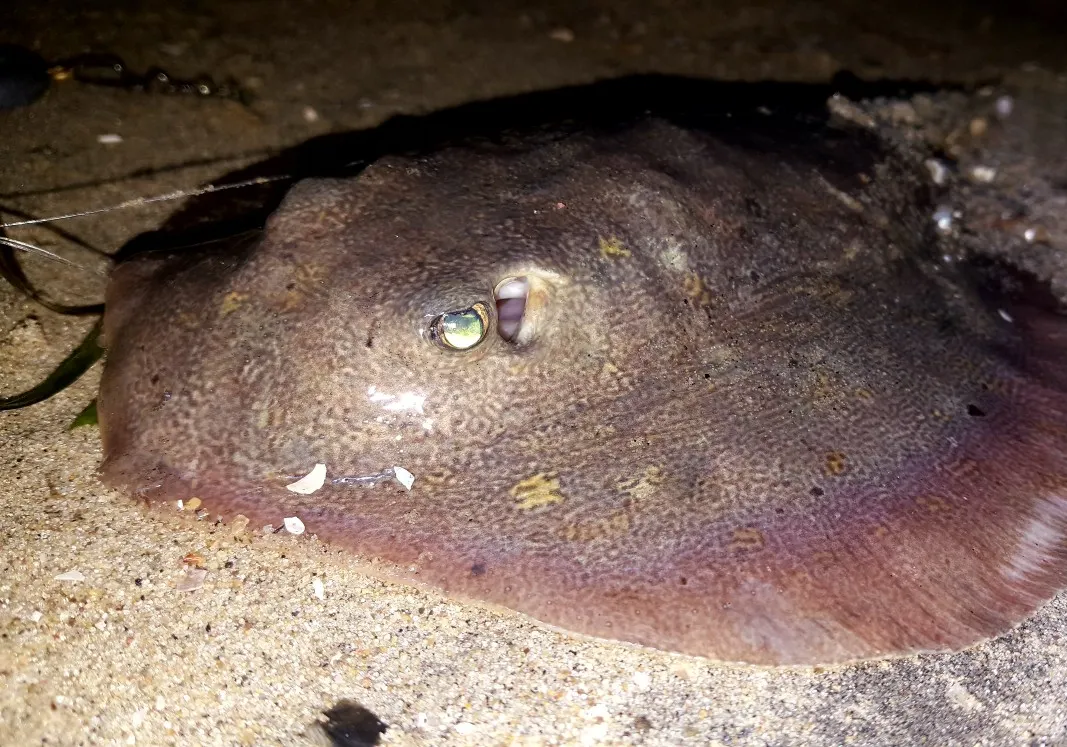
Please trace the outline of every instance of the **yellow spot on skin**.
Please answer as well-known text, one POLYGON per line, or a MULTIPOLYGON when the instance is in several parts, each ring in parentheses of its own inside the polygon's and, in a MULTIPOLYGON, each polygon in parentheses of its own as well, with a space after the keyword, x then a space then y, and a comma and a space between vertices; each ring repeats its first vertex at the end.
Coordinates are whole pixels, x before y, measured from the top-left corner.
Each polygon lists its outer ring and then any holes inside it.
POLYGON ((602 237, 598 237, 598 242, 601 255, 606 259, 612 259, 627 258, 631 256, 632 252, 624 246, 618 238, 613 236, 608 239, 602 237))
POLYGON ((734 530, 730 544, 727 549, 732 552, 760 549, 765 545, 765 539, 763 533, 757 529, 753 528, 742 528, 734 530))
POLYGON ((243 303, 248 298, 248 294, 235 291, 230 291, 223 299, 220 311, 220 316, 224 317, 237 310, 243 303))
POLYGON ((538 507, 560 503, 564 500, 564 496, 559 493, 560 483, 554 473, 539 473, 522 480, 510 489, 510 495, 518 501, 516 507, 522 510, 529 510, 538 507))
POLYGON ((628 533, 631 527, 630 518, 624 510, 614 511, 608 518, 599 520, 566 525, 558 529, 558 535, 565 540, 573 542, 588 542, 599 539, 620 537, 628 533))
POLYGON ((324 268, 318 265, 301 263, 294 266, 290 286, 276 300, 276 304, 281 312, 293 311, 300 307, 306 297, 326 279, 326 273, 324 268))
POLYGON ((665 478, 660 467, 652 465, 645 469, 643 473, 635 477, 617 482, 616 489, 630 498, 629 504, 613 511, 604 518, 563 525, 557 532, 558 536, 568 541, 577 542, 587 542, 604 538, 618 538, 629 533, 633 523, 633 518, 639 509, 638 504, 652 495, 665 478))
POLYGON ((937 513, 950 510, 951 506, 946 500, 938 496, 919 496, 916 500, 917 504, 925 508, 932 513, 937 513))
POLYGON ((265 402, 257 404, 258 413, 256 419, 256 427, 263 430, 267 429, 280 428, 285 426, 286 419, 284 410, 273 407, 269 402, 265 402))
POLYGON ((435 472, 431 472, 420 475, 422 482, 429 485, 440 486, 451 484, 454 480, 455 475, 451 472, 446 470, 435 472))
POLYGON ((694 271, 690 270, 685 276, 683 283, 683 292, 698 306, 709 306, 712 302, 712 295, 705 282, 701 276, 694 271))
POLYGON ((846 456, 843 452, 835 451, 827 454, 824 469, 825 473, 829 476, 838 476, 844 473, 846 469, 846 456))
POLYGON ((637 477, 621 481, 616 484, 616 489, 621 493, 627 494, 636 501, 644 500, 653 494, 658 486, 663 482, 664 476, 661 467, 653 465, 646 468, 643 474, 637 477))
POLYGON ((813 368, 807 380, 807 388, 813 405, 825 405, 835 403, 839 396, 844 393, 841 380, 837 373, 822 367, 813 368))
POLYGON ((610 361, 608 361, 603 364, 601 371, 602 375, 608 376, 612 376, 619 373, 619 368, 615 364, 610 361))

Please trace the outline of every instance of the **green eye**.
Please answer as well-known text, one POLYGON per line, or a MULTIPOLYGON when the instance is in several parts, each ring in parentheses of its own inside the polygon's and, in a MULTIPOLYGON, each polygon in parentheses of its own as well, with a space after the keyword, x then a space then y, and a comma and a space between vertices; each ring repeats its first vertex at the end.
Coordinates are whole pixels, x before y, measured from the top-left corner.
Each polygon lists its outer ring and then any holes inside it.
POLYGON ((481 303, 477 303, 470 307, 459 311, 442 314, 435 318, 431 324, 431 330, 433 338, 444 347, 457 350, 466 350, 472 348, 483 340, 489 328, 489 314, 486 305, 481 303))

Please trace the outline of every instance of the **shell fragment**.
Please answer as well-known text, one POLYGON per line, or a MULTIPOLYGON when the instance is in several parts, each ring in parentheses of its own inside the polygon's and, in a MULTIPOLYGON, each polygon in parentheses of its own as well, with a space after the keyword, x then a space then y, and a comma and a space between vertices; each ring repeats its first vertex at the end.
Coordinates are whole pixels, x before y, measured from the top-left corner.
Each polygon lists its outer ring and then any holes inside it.
POLYGON ((415 479, 414 475, 410 471, 398 466, 393 466, 394 477, 405 487, 405 489, 410 491, 415 479))
POLYGON ((320 489, 324 484, 327 472, 325 463, 317 463, 311 471, 307 475, 293 483, 286 486, 289 491, 303 495, 309 495, 320 489))

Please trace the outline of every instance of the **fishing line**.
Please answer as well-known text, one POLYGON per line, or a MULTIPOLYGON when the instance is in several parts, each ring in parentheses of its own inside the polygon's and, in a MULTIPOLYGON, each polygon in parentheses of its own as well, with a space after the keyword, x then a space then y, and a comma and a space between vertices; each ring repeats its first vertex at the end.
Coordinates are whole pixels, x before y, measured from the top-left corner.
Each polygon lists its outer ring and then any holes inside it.
POLYGON ((0 229, 48 223, 105 213, 117 210, 144 206, 156 203, 198 196, 235 189, 295 179, 289 175, 277 175, 265 177, 258 177, 240 182, 218 185, 208 185, 192 190, 182 190, 151 196, 134 198, 115 205, 58 215, 45 218, 29 219, 0 223, 0 229))

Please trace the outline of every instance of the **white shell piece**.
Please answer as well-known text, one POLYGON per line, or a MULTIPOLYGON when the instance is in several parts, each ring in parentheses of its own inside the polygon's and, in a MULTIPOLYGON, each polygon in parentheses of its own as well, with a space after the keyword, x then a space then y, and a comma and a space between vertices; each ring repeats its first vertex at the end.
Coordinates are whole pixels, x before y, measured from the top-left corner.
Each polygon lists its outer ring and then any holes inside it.
POLYGON ((411 490, 413 484, 415 479, 414 475, 410 471, 398 466, 394 466, 393 469, 395 477, 407 490, 411 490))
POLYGON ((304 477, 291 484, 286 486, 289 491, 303 495, 308 495, 314 493, 322 487, 325 481, 327 471, 325 463, 317 463, 311 471, 304 477))
POLYGON ((85 580, 85 576, 79 571, 73 570, 55 576, 53 580, 79 582, 85 580))

